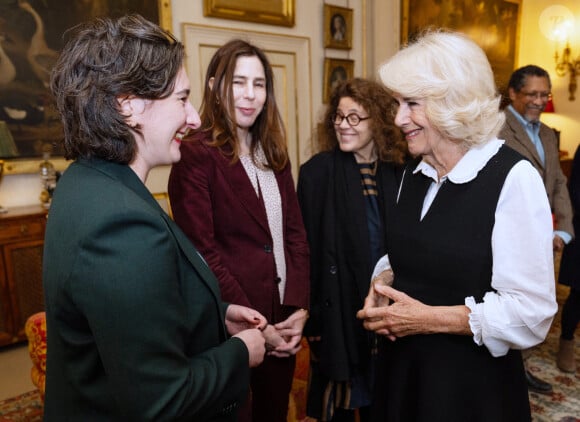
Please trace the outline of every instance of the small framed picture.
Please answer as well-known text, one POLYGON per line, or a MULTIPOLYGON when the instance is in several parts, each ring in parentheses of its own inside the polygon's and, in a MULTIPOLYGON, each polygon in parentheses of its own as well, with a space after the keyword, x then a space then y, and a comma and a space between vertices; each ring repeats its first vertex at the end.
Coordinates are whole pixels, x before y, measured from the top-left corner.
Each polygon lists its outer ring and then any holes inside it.
POLYGON ((351 78, 354 76, 354 60, 343 59, 325 58, 324 65, 323 103, 328 103, 331 94, 338 84, 341 82, 351 78))
POLYGON ((351 9, 324 4, 324 30, 325 48, 348 49, 352 49, 353 15, 353 9, 351 9))

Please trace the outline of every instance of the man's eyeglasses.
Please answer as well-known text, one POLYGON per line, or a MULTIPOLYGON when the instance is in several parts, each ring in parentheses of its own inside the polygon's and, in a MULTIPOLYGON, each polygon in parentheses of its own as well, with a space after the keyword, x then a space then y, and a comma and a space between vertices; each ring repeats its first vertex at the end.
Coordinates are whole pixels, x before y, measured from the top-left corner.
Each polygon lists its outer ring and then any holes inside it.
POLYGON ((521 93, 529 99, 532 100, 539 98, 544 101, 546 101, 550 98, 551 94, 550 92, 538 92, 534 91, 532 92, 520 91, 521 93))
POLYGON ((371 118, 369 117, 362 117, 356 114, 357 113, 352 113, 345 116, 339 113, 336 113, 331 116, 331 120, 333 124, 338 126, 342 123, 344 119, 346 119, 348 124, 352 127, 353 127, 357 126, 360 122, 371 118))

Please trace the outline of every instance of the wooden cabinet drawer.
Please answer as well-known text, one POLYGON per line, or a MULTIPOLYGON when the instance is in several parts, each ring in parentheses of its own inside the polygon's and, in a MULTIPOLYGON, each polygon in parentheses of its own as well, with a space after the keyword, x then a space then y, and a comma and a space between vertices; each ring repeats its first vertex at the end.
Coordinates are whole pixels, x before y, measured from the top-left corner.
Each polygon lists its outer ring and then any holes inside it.
POLYGON ((44 233, 44 223, 39 219, 29 219, 31 220, 13 221, 9 224, 6 222, 0 222, 0 242, 6 242, 14 240, 24 240, 30 238, 42 238, 44 233))
POLYGON ((29 316, 44 309, 44 305, 42 289, 42 271, 43 241, 47 215, 47 211, 39 206, 11 207, 8 212, 0 214, 0 347, 18 342, 25 341, 24 325, 29 316))

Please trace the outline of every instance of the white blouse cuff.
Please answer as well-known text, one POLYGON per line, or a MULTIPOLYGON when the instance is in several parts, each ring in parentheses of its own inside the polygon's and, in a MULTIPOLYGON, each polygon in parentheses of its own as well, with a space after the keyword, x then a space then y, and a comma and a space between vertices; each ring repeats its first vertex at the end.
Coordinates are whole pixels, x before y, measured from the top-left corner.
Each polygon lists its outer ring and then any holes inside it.
POLYGON ((374 268, 371 278, 371 280, 378 276, 383 271, 391 269, 391 267, 389 259, 388 254, 387 254, 382 257, 377 262, 374 268))
POLYGON ((484 303, 477 304, 472 296, 465 299, 465 305, 472 311, 469 315, 469 322, 470 328, 473 334, 473 341, 479 346, 485 346, 493 357, 497 357, 504 356, 509 350, 509 346, 503 341, 496 337, 489 335, 489 327, 483 327, 484 322, 482 317, 483 313, 484 303), (484 332, 487 328, 486 338, 484 342, 484 332))
POLYGON ((465 297, 465 304, 470 310, 469 318, 469 322, 470 328, 473 334, 473 339, 475 343, 479 346, 483 345, 482 334, 482 327, 480 319, 478 313, 480 311, 479 306, 475 301, 474 297, 465 297))

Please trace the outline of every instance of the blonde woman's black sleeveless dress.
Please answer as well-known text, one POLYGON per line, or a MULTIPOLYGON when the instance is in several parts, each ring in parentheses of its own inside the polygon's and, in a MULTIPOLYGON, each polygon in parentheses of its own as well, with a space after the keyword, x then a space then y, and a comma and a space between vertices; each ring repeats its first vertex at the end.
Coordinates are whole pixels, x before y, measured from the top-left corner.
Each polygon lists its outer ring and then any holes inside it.
MULTIPOLYGON (((501 190, 508 172, 522 157, 511 149, 502 147, 471 182, 459 184, 445 181, 424 218, 420 219, 423 202, 431 180, 420 172, 412 174, 418 160, 407 169, 393 219, 387 227, 388 250, 395 277, 394 287, 427 304, 444 306, 463 305, 465 297, 472 296, 480 303, 486 291, 491 291, 492 261, 491 239, 495 212, 501 190)), ((503 357, 493 357, 485 346, 477 346, 471 336, 435 334, 403 337, 393 342, 387 341, 379 359, 378 381, 373 410, 373 421, 420 421, 471 422, 531 421, 528 395, 520 350, 511 350, 503 357)))

